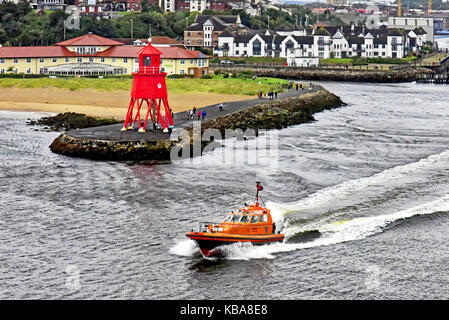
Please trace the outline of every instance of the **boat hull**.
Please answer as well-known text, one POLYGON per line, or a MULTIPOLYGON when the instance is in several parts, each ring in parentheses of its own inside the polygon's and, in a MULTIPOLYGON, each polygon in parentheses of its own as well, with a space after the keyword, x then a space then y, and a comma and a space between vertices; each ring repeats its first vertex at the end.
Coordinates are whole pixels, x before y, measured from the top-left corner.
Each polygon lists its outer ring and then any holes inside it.
POLYGON ((224 254, 219 250, 214 250, 218 247, 225 245, 237 243, 250 243, 254 245, 262 245, 272 243, 281 242, 285 239, 283 234, 254 235, 234 235, 215 233, 189 232, 186 235, 186 236, 197 243, 204 257, 208 257, 221 256, 224 254))

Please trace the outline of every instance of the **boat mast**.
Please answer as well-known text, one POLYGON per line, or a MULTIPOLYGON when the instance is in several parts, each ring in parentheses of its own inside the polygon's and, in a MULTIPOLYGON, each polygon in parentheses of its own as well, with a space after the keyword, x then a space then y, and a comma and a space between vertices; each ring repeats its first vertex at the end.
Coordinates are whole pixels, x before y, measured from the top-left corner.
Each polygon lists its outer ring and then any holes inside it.
POLYGON ((257 187, 256 196, 256 205, 258 205, 259 197, 259 192, 263 190, 263 188, 260 181, 256 181, 256 189, 257 187))

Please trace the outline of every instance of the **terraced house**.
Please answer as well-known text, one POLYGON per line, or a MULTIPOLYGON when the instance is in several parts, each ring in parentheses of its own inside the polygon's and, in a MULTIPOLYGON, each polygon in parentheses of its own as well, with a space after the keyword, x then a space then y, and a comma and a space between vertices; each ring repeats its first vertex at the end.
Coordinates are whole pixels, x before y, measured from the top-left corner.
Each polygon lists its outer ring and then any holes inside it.
POLYGON ((304 29, 275 31, 265 30, 250 30, 247 34, 241 35, 234 33, 229 29, 224 30, 218 37, 218 43, 214 48, 214 55, 222 57, 277 57, 286 58, 288 65, 297 66, 309 66, 318 65, 319 59, 360 57, 367 58, 402 58, 411 52, 419 52, 427 41, 427 32, 421 27, 409 30, 389 28, 371 29, 352 25, 343 27, 329 26, 323 26, 307 33, 304 29))
POLYGON ((240 15, 232 16, 219 16, 197 15, 193 23, 189 27, 184 30, 184 45, 189 48, 201 47, 210 48, 217 46, 219 36, 226 30, 230 30, 236 34, 244 34, 247 32, 248 28, 241 23, 240 15))
MULTIPOLYGON (((0 47, 0 74, 10 73, 64 75, 87 75, 130 74, 138 69, 138 53, 146 43, 141 40, 137 40, 131 46, 116 40, 106 38, 91 33, 72 39, 57 43, 53 46, 7 47, 0 47)), ((198 77, 208 73, 209 62, 208 57, 201 52, 187 49, 181 44, 170 41, 159 41, 162 39, 156 39, 151 43, 162 52, 161 59, 161 66, 168 75, 177 74, 190 74, 198 77)))

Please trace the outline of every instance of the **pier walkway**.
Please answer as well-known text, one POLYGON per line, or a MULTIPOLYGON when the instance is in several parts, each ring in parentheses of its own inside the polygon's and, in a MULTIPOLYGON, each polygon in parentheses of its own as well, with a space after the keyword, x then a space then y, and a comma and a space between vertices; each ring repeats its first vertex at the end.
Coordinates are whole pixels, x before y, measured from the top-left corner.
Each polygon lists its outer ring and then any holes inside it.
MULTIPOLYGON (((150 129, 151 123, 147 123, 147 131, 143 133, 129 130, 125 132, 122 132, 123 123, 118 124, 80 129, 69 131, 66 134, 72 137, 78 138, 113 141, 153 141, 169 139, 169 134, 165 133, 160 130, 154 130, 150 129)), ((197 109, 197 111, 206 111, 206 116, 204 122, 212 120, 224 115, 239 111, 263 103, 273 101, 267 98, 263 99, 254 98, 246 100, 223 103, 223 111, 219 111, 219 104, 216 104, 197 109)), ((299 87, 297 91, 294 84, 293 89, 278 94, 277 99, 289 98, 316 91, 322 88, 321 86, 315 85, 310 86, 308 82, 301 82, 307 86, 301 90, 299 87)), ((186 111, 174 113, 174 122, 175 128, 186 128, 191 126, 197 118, 196 114, 192 120, 186 118, 186 111)))

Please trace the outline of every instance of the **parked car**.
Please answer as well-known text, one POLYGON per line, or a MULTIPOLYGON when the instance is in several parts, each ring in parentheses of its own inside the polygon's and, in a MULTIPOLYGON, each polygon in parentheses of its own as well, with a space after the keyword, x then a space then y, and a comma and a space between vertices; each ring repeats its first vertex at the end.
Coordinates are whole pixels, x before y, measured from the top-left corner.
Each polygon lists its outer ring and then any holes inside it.
POLYGON ((229 64, 227 65, 233 64, 233 62, 229 60, 223 60, 219 63, 224 64, 229 64))

